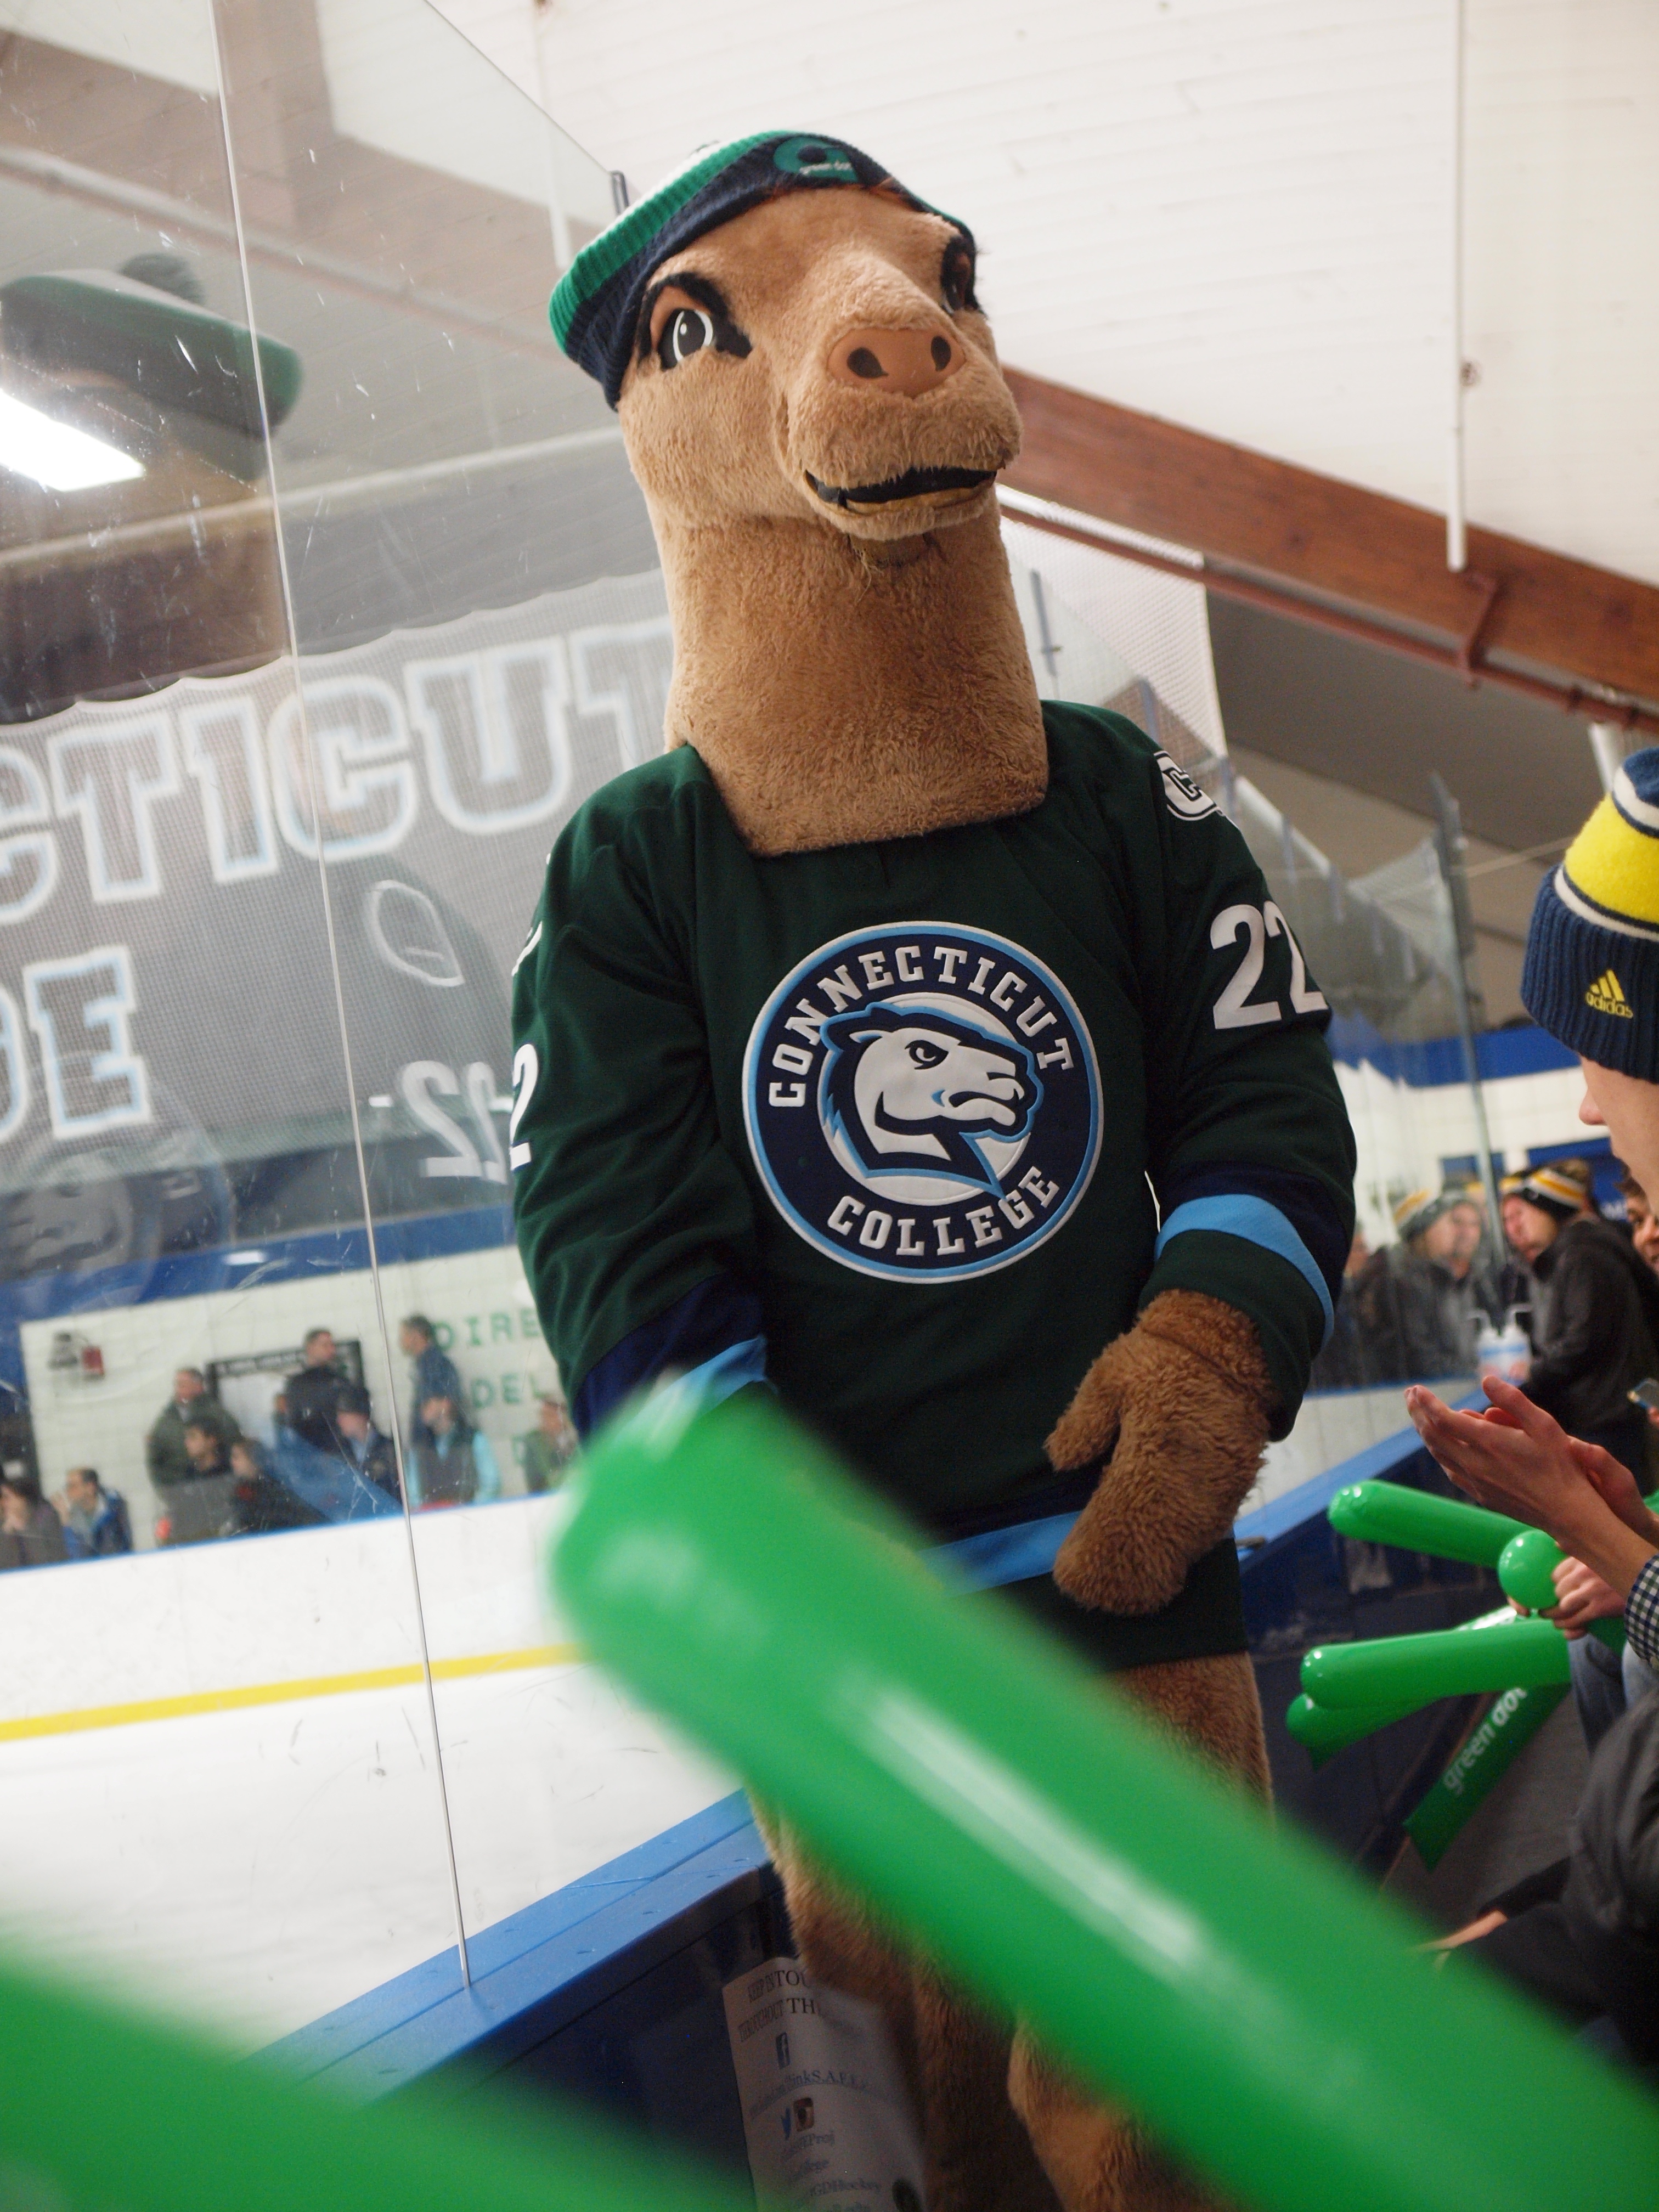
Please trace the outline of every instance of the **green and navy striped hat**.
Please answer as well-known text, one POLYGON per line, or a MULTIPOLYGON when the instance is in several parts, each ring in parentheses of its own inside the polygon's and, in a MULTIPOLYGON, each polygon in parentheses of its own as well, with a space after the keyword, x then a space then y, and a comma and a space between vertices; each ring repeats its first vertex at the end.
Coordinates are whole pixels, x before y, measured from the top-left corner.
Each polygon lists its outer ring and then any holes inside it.
MULTIPOLYGON (((640 307, 653 271, 672 253, 759 203, 787 191, 830 186, 880 189, 921 212, 943 214, 899 185, 882 165, 844 142, 819 135, 774 131, 748 136, 698 155, 637 204, 627 210, 578 253, 552 294, 549 319, 564 354, 602 383, 609 404, 617 406, 629 359, 640 307)), ((967 226, 946 216, 970 245, 967 226)))
POLYGON ((1589 1060, 1650 1082, 1659 1082, 1659 746, 1632 755, 1620 768, 1612 787, 1539 892, 1530 927, 1522 984, 1522 1000, 1540 1026, 1589 1060))

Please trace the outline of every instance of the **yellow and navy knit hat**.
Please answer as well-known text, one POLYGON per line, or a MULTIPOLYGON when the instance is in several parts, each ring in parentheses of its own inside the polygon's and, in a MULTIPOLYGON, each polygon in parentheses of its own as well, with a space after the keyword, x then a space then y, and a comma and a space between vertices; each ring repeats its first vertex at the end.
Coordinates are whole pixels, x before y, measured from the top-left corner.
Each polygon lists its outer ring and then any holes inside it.
MULTIPOLYGON (((641 201, 622 214, 577 254, 552 295, 549 313, 554 333, 564 354, 601 383, 610 405, 617 406, 634 345, 639 313, 653 272, 669 255, 766 199, 795 190, 846 186, 881 191, 921 212, 944 216, 898 183, 883 166, 847 143, 821 135, 774 131, 752 135, 700 153, 641 201)), ((942 216, 957 228, 972 251, 972 234, 956 217, 942 216)))
POLYGON ((1584 1059, 1650 1082, 1659 1082, 1659 746, 1626 758, 1612 787, 1540 891, 1531 922, 1522 984, 1522 1000, 1540 1025, 1584 1059))
POLYGON ((1515 1179, 1515 1194, 1559 1220, 1571 1219, 1584 1211, 1589 1201, 1594 1174, 1589 1163, 1581 1159, 1564 1159, 1534 1167, 1515 1179))

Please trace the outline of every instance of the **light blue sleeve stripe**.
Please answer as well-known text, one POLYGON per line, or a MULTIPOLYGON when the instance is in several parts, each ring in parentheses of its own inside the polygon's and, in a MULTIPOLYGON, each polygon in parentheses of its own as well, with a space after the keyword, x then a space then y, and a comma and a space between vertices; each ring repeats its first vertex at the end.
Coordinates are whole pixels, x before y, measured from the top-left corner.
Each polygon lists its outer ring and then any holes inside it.
POLYGON ((685 1371, 677 1379, 679 1387, 694 1394, 700 1406, 713 1407, 750 1383, 766 1383, 765 1364, 766 1339, 762 1334, 726 1347, 709 1359, 685 1371))
POLYGON ((1316 1295, 1325 1320, 1325 1339, 1328 1340, 1334 1323, 1334 1304, 1323 1276, 1301 1237, 1287 1217, 1265 1200, 1243 1194, 1224 1194, 1192 1200, 1176 1206, 1164 1223, 1155 1247, 1155 1256, 1160 1256, 1173 1238, 1188 1231, 1210 1231, 1229 1234, 1274 1253, 1296 1267, 1316 1295))
POLYGON ((1073 1511, 985 1532, 930 1549, 922 1556, 949 1565, 971 1589, 994 1588, 1031 1579, 1052 1571, 1059 1547, 1079 1516, 1073 1511))

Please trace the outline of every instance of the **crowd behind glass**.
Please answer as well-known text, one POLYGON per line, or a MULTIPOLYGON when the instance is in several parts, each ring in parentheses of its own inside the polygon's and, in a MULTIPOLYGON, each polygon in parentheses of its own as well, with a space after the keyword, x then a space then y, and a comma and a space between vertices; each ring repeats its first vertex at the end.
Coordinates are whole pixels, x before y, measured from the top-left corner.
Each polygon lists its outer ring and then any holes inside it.
MULTIPOLYGON (((1592 1162, 1568 1158, 1503 1178, 1501 1233, 1494 1231, 1480 1182, 1456 1179, 1403 1195, 1393 1208, 1397 1240, 1373 1252, 1357 1232, 1331 1337, 1314 1370, 1313 1389, 1332 1391, 1425 1381, 1455 1381, 1494 1370, 1518 1382, 1573 1433, 1601 1442, 1627 1464, 1644 1466, 1651 1425, 1630 1393, 1659 1377, 1659 1231, 1641 1188, 1626 1176, 1598 1195, 1592 1162)), ((145 1466, 158 1506, 153 1533, 157 1546, 188 1545, 400 1510, 404 1501, 397 1451, 368 1390, 351 1375, 330 1329, 319 1325, 305 1336, 301 1363, 275 1395, 263 1435, 247 1434, 197 1365, 183 1365, 144 1439, 145 1466)), ((402 1443, 410 1508, 418 1511, 487 1501, 502 1495, 502 1472, 489 1439, 471 1418, 467 1385, 429 1319, 414 1313, 399 1323, 398 1346, 410 1365, 402 1443)), ((127 1500, 90 1465, 67 1468, 52 1495, 15 1462, 0 1479, 0 1570, 114 1555, 135 1547, 127 1500)), ((529 1492, 557 1487, 577 1443, 563 1400, 551 1393, 539 1400, 537 1423, 514 1447, 529 1492)))
MULTIPOLYGON (((275 1395, 264 1435, 249 1434, 214 1393, 202 1367, 182 1364, 173 1376, 173 1392, 143 1437, 145 1468, 159 1507, 152 1532, 157 1547, 187 1545, 397 1512, 405 1502, 398 1454, 366 1389, 348 1372, 331 1330, 321 1325, 306 1334, 300 1364, 275 1395)), ((502 1472, 489 1437, 471 1419, 466 1383, 428 1317, 416 1313, 399 1323, 398 1346, 410 1363, 410 1400, 402 1432, 409 1506, 419 1511, 488 1501, 502 1495, 502 1472)), ((70 1467, 49 1498, 33 1474, 14 1462, 0 1478, 0 1571, 116 1555, 135 1548, 131 1510, 125 1497, 91 1466, 70 1467)), ((527 1492, 557 1488, 577 1443, 562 1398, 550 1393, 538 1399, 537 1425, 515 1443, 527 1492)))

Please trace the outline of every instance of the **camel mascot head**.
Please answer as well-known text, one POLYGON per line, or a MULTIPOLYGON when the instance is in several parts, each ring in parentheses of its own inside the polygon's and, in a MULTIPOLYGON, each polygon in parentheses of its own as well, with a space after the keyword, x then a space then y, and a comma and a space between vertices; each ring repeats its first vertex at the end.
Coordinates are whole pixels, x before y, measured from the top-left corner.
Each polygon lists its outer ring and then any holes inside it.
POLYGON ((1000 536, 994 478, 1018 453, 1020 424, 975 291, 975 247, 966 225, 927 206, 858 150, 827 138, 772 132, 702 155, 619 220, 571 269, 553 297, 552 324, 564 350, 599 380, 618 415, 662 553, 676 639, 667 741, 697 748, 751 849, 774 854, 904 836, 1025 811, 1045 795, 1046 756, 1041 714, 1000 536))

